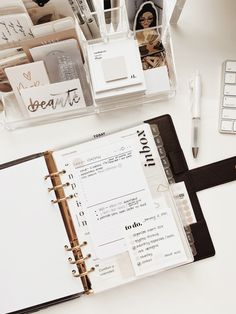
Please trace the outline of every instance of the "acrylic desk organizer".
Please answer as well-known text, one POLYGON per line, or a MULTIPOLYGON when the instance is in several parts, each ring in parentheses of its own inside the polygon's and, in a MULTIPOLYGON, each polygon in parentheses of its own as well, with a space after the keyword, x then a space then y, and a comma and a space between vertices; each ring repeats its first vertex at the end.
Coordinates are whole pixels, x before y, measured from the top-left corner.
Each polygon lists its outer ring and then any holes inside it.
MULTIPOLYGON (((78 38, 72 37, 80 43, 82 59, 84 60, 83 68, 78 69, 85 71, 81 82, 81 76, 76 79, 68 77, 68 72, 64 73, 65 81, 56 82, 51 80, 49 85, 29 87, 21 93, 24 97, 25 106, 18 101, 14 92, 2 93, 3 111, 3 117, 2 122, 5 128, 9 130, 59 121, 121 108, 147 104, 170 98, 175 95, 176 85, 175 69, 172 52, 172 46, 168 23, 149 28, 149 34, 159 34, 158 44, 163 55, 162 66, 151 69, 143 70, 147 66, 161 60, 145 53, 146 43, 140 45, 140 39, 143 34, 143 30, 132 30, 128 16, 125 1, 121 0, 119 7, 105 10, 98 3, 92 15, 99 26, 99 33, 93 38, 86 39, 82 23, 81 16, 74 15, 78 38), (119 16, 118 25, 108 25, 109 17, 119 16), (59 95, 58 90, 65 92, 61 99, 59 95), (66 99, 66 93, 69 89, 71 94, 66 99), (74 90, 79 84, 79 91, 74 90), (155 72, 159 73, 155 80, 155 72), (77 102, 81 105, 73 107, 77 102), (128 47, 126 51, 122 47, 128 47), (141 56, 144 50, 145 56, 141 56), (138 58, 136 52, 140 53, 138 58), (137 60, 136 65, 133 60, 137 60), (151 73, 147 77, 146 73, 151 73), (67 111, 66 106, 70 107, 67 111), (44 100, 43 95, 46 95, 44 100)), ((51 67, 55 60, 55 56, 46 60, 51 67)), ((165 14, 164 7, 159 13, 159 20, 165 20, 160 14, 165 14)), ((59 67, 64 66, 65 56, 63 60, 58 63, 59 67)), ((55 76, 57 72, 53 70, 49 77, 55 76)))

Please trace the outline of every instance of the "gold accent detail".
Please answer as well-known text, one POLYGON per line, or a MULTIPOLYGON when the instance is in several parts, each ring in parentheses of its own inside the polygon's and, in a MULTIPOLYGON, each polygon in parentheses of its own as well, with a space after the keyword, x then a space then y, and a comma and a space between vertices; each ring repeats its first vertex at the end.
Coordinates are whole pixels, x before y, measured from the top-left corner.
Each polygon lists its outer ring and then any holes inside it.
POLYGON ((91 254, 89 254, 83 258, 76 261, 72 261, 74 260, 70 257, 68 259, 69 263, 72 264, 73 264, 77 265, 82 263, 86 260, 90 258, 91 258, 91 254))
MULTIPOLYGON (((73 220, 72 218, 67 200, 58 203, 58 205, 64 224, 68 238, 70 247, 75 247, 79 245, 79 241, 76 232, 73 220)), ((48 172, 52 174, 54 173, 58 174, 58 169, 55 161, 53 157, 53 152, 49 151, 44 153, 44 155, 48 169, 48 172)), ((88 276, 82 276, 81 279, 84 289, 84 294, 90 294, 92 290, 92 285, 90 280, 88 276)), ((57 186, 62 184, 61 178, 59 175, 51 176, 52 185, 57 186)), ((59 189, 54 191, 58 200, 66 197, 65 192, 63 188, 59 189)), ((83 252, 79 249, 74 251, 73 250, 74 259, 79 260, 83 258, 83 252)), ((83 273, 87 271, 85 262, 80 264, 76 265, 79 273, 83 273)))
POLYGON ((68 195, 70 196, 67 196, 63 198, 56 200, 52 200, 50 201, 54 204, 63 202, 69 199, 71 199, 75 196, 72 195, 68 195))
POLYGON ((95 267, 92 267, 91 269, 83 273, 76 273, 76 272, 74 269, 72 272, 73 276, 76 277, 80 277, 80 278, 85 276, 94 271, 95 271, 95 267))
POLYGON ((48 188, 48 190, 49 192, 54 191, 55 191, 61 188, 70 186, 70 184, 68 181, 67 183, 55 186, 56 187, 48 188))
MULTIPOLYGON (((88 295, 94 294, 94 292, 91 288, 90 290, 84 291, 83 294, 88 295)), ((81 278, 81 280, 82 280, 82 279, 81 278)))
POLYGON ((70 251, 74 252, 78 250, 82 247, 87 245, 87 243, 85 240, 83 243, 76 245, 78 246, 72 247, 68 247, 68 245, 65 245, 64 247, 66 251, 70 251))
POLYGON ((60 175, 64 174, 67 172, 64 170, 60 171, 59 171, 52 173, 51 173, 45 176, 44 179, 47 180, 49 178, 56 177, 60 175))

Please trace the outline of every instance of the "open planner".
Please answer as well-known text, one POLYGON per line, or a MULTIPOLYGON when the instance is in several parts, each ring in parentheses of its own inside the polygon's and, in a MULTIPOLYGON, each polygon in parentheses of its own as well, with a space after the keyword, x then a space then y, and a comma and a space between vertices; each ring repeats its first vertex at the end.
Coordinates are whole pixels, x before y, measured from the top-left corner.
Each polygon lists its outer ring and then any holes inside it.
MULTIPOLYGON (((196 187, 201 189, 201 183, 212 166, 189 171, 170 116, 165 115, 104 136, 94 136, 93 140, 60 150, 41 153, 1 165, 0 170, 1 195, 0 248, 3 253, 0 270, 0 293, 2 297, 0 304, 0 313, 26 313, 85 294, 97 293, 147 276, 214 255, 214 247, 201 209, 196 194, 196 187)), ((236 178, 219 178, 218 182, 208 181, 209 185, 219 184, 236 178)), ((229 169, 235 160, 224 162, 229 169)))

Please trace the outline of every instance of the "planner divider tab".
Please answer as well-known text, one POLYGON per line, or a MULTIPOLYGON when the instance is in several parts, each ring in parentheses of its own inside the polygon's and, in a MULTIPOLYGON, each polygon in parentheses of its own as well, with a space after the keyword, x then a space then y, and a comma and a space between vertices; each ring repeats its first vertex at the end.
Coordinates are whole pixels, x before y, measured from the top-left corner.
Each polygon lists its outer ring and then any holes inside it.
POLYGON ((64 188, 65 187, 71 184, 69 183, 62 183, 61 176, 66 174, 66 170, 58 170, 56 164, 52 155, 52 152, 48 151, 44 155, 49 172, 44 178, 45 180, 50 179, 52 183, 52 187, 48 189, 49 193, 55 191, 56 199, 51 202, 58 206, 60 210, 65 227, 67 235, 69 240, 69 245, 64 243, 64 249, 69 252, 73 252, 74 259, 69 257, 67 262, 76 266, 78 271, 74 270, 72 271, 72 275, 81 279, 84 289, 84 294, 89 294, 93 293, 91 283, 87 275, 95 269, 93 268, 87 270, 86 265, 86 260, 92 256, 89 254, 84 257, 81 248, 87 245, 87 241, 81 242, 78 240, 68 203, 70 199, 71 199, 77 196, 73 195, 66 195, 64 188))
MULTIPOLYGON (((169 160, 166 153, 161 135, 157 124, 150 124, 151 129, 155 142, 165 173, 169 184, 175 184, 175 180, 172 172, 169 160)), ((194 243, 194 239, 193 234, 191 229, 191 225, 185 225, 184 228, 188 241, 192 251, 193 256, 197 256, 197 251, 194 243)), ((180 211, 180 209, 177 204, 175 200, 174 201, 176 206, 179 211, 180 211)))

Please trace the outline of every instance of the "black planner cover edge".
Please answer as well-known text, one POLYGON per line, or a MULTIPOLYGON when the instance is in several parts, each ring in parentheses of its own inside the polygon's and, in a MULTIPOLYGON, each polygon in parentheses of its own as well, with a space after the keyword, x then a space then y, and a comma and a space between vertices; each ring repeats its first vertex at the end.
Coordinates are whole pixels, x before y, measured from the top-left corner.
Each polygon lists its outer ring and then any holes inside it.
POLYGON ((17 159, 3 164, 0 164, 0 170, 13 166, 19 164, 35 159, 43 156, 45 154, 43 153, 36 153, 38 154, 34 154, 32 155, 26 156, 22 158, 17 159))
POLYGON ((189 172, 192 182, 195 188, 195 191, 199 191, 236 180, 236 156, 220 161, 191 170, 189 172))
POLYGON ((54 300, 48 302, 33 306, 33 307, 28 308, 20 310, 14 311, 15 312, 5 313, 8 314, 28 314, 37 312, 50 306, 56 305, 61 303, 75 299, 81 296, 81 294, 77 294, 69 296, 54 300))
MULTIPOLYGON (((196 218, 197 222, 190 225, 192 235, 194 239, 194 243, 197 253, 194 257, 194 261, 200 260, 205 258, 210 257, 215 255, 215 249, 204 217, 196 192, 197 192, 193 178, 192 174, 189 170, 185 157, 180 144, 178 138, 173 122, 170 115, 164 115, 159 117, 145 121, 146 123, 150 124, 155 124, 157 125, 163 142, 163 146, 167 157, 169 161, 171 170, 176 183, 184 180, 189 196, 196 218)), ((198 173, 197 169, 194 170, 198 173)))

